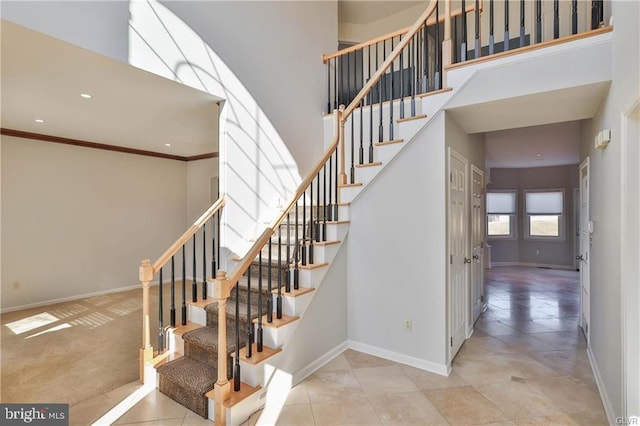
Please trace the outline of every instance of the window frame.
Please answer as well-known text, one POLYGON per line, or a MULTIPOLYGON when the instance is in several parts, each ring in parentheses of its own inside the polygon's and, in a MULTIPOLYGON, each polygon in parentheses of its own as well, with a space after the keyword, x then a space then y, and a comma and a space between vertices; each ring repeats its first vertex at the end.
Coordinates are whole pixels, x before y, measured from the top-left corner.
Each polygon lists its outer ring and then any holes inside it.
POLYGON ((524 229, 523 235, 524 239, 528 240, 549 241, 562 242, 566 241, 566 215, 565 213, 567 208, 564 188, 547 188, 543 189, 525 189, 522 191, 523 195, 523 221, 524 229), (535 213, 531 214, 527 212, 527 193, 540 193, 542 192, 558 192, 562 194, 562 213, 558 215, 554 214, 535 213), (558 216, 558 235, 556 236, 531 235, 531 216, 558 216))
POLYGON ((518 189, 487 189, 485 192, 485 223, 486 229, 485 233, 487 240, 518 240, 518 207, 519 203, 518 196, 518 189), (487 197, 489 193, 509 193, 513 194, 514 202, 514 213, 510 214, 506 214, 502 213, 498 214, 494 213, 488 213, 486 206, 488 206, 487 197), (489 232, 489 220, 488 222, 489 215, 504 215, 510 217, 510 235, 490 235, 489 232))

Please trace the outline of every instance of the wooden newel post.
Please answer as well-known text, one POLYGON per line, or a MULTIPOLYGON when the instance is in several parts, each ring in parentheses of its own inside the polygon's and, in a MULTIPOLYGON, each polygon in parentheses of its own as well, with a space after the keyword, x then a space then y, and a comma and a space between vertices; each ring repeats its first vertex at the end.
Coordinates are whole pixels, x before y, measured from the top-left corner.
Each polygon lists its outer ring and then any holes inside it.
MULTIPOLYGON (((442 64, 443 68, 447 66, 452 64, 453 58, 452 26, 451 9, 451 4, 450 0, 444 0, 445 5, 444 26, 444 35, 442 45, 442 64)), ((443 83, 443 87, 447 87, 445 83, 443 83)), ((446 78, 446 71, 444 75, 446 78)))
POLYGON ((345 106, 340 104, 338 113, 339 127, 340 125, 339 131, 340 163, 339 184, 344 186, 347 182, 347 179, 345 163, 345 136, 344 129, 345 125, 344 114, 345 106))
POLYGON ((153 358, 153 348, 150 342, 150 308, 149 287, 154 275, 153 267, 149 259, 143 259, 139 268, 139 279, 142 285, 143 295, 143 303, 142 328, 143 332, 142 337, 142 345, 139 354, 139 378, 140 382, 144 383, 144 371, 145 363, 153 358))
POLYGON ((228 350, 227 346, 226 325, 226 309, 227 299, 230 297, 231 287, 226 271, 218 270, 214 282, 214 298, 218 304, 218 378, 214 388, 215 411, 214 416, 214 422, 216 426, 224 426, 226 423, 226 412, 224 406, 224 401, 230 396, 230 384, 227 377, 227 356, 228 350))

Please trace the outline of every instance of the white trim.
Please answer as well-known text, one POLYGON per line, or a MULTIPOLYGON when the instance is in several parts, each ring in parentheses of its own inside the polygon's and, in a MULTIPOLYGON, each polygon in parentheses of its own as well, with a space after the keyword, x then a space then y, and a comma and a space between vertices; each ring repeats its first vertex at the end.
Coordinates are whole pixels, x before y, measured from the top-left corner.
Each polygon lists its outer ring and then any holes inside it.
POLYGON ((348 345, 349 348, 357 351, 407 365, 423 370, 445 376, 449 376, 451 370, 450 366, 443 364, 439 364, 419 358, 414 357, 385 349, 358 342, 349 340, 348 345))
POLYGON ((319 357, 298 371, 293 374, 292 381, 292 387, 295 386, 339 355, 345 351, 349 346, 348 341, 344 341, 335 347, 319 357))
MULTIPOLYGON (((71 301, 97 296, 133 290, 142 288, 141 284, 135 284, 137 285, 132 285, 94 292, 77 295, 56 299, 52 299, 34 303, 4 308, 0 309, 0 314, 33 308, 51 305, 71 301)), ((153 282, 149 285, 153 286, 158 285, 158 282, 153 282)))
POLYGON ((572 265, 564 265, 546 264, 540 263, 518 262, 491 262, 490 266, 492 267, 515 266, 534 267, 555 269, 568 270, 575 270, 575 267, 572 265))
POLYGON ((614 414, 613 406, 607 394, 604 390, 606 389, 602 380, 602 377, 595 361, 595 357, 594 357, 590 347, 587 347, 587 352, 590 363, 595 380, 604 408, 608 423, 613 425, 618 423, 614 414))

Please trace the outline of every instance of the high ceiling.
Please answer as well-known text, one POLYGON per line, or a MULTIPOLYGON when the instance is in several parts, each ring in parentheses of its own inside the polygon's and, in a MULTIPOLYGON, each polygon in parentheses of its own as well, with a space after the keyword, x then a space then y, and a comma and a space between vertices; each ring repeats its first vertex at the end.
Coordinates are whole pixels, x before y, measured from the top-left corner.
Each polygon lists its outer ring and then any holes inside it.
POLYGON ((3 20, 1 28, 2 63, 1 67, 2 127, 22 131, 43 134, 188 157, 217 151, 218 115, 218 99, 208 94, 158 76, 3 20), (80 93, 91 94, 91 99, 82 98, 80 93), (36 119, 45 120, 39 124, 36 119))
POLYGON ((338 12, 339 22, 359 24, 367 24, 378 20, 408 8, 421 4, 426 4, 426 1, 381 1, 359 0, 346 0, 348 1, 338 0, 338 12))

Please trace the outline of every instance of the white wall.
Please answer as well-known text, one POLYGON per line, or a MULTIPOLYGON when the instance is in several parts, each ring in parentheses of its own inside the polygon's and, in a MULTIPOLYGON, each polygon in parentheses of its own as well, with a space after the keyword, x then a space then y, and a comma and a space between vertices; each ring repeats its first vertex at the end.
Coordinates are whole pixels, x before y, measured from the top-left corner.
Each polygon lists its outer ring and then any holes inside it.
MULTIPOLYGON (((638 43, 640 32, 638 24, 640 17, 640 3, 632 1, 615 1, 610 3, 614 26, 613 50, 611 59, 613 79, 609 93, 593 119, 584 125, 583 145, 582 152, 590 156, 591 189, 590 196, 590 213, 594 226, 591 254, 591 345, 590 349, 601 392, 611 423, 622 414, 622 360, 621 275, 621 234, 627 230, 621 229, 620 212, 621 200, 628 195, 621 193, 621 165, 627 154, 621 150, 621 130, 622 114, 630 109, 640 93, 638 77, 640 73, 640 53, 638 43), (612 129, 612 141, 604 151, 593 149, 595 133, 604 128, 612 129)), ((638 217, 636 211, 631 213, 638 217)))
POLYGON ((363 192, 350 208, 351 221, 348 244, 348 321, 350 341, 376 349, 380 352, 402 354, 405 363, 410 358, 416 366, 441 373, 446 370, 446 352, 445 243, 445 171, 444 114, 440 114, 432 120, 378 176, 371 189, 363 192), (404 319, 412 320, 412 331, 403 331, 404 319))
POLYGON ((138 285, 137 269, 142 258, 156 259, 185 229, 186 181, 186 163, 184 162, 2 136, 2 151, 2 309, 138 285), (12 288, 17 281, 19 289, 12 288))
POLYGON ((217 199, 211 199, 215 192, 212 186, 212 179, 218 177, 218 158, 205 159, 187 162, 186 167, 186 216, 187 224, 191 224, 217 199))
POLYGON ((411 26, 426 9, 428 2, 423 3, 400 11, 375 21, 363 24, 344 22, 340 22, 338 28, 338 35, 340 41, 357 43, 366 41, 381 36, 408 26, 411 26))

